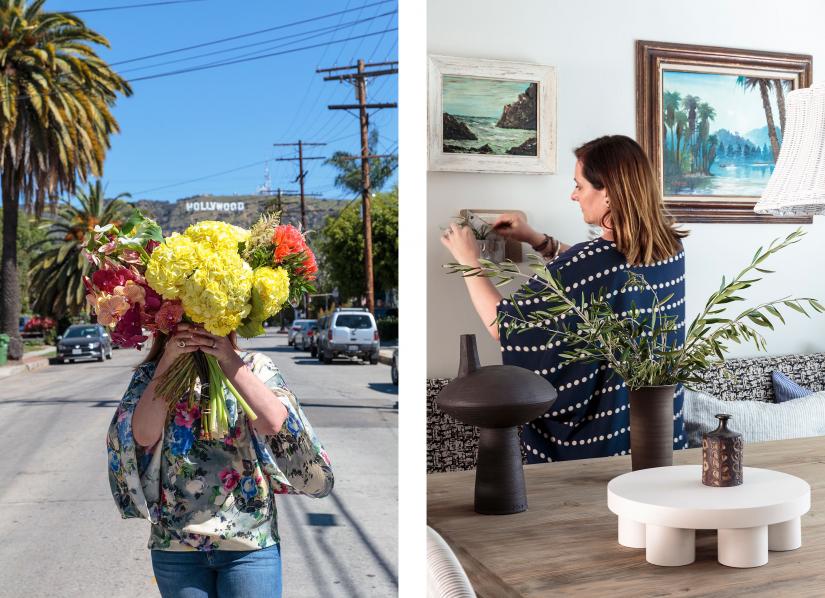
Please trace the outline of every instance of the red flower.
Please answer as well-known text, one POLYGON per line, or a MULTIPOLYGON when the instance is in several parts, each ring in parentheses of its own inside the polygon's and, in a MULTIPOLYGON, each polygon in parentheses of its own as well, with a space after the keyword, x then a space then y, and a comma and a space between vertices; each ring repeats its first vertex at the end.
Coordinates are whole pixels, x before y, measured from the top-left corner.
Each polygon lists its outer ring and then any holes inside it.
POLYGON ((315 257, 312 251, 307 247, 305 251, 305 257, 302 266, 296 269, 296 274, 303 276, 310 281, 315 279, 318 268, 315 257))
POLYGON ((128 268, 108 268, 95 271, 92 276, 92 281, 97 288, 105 292, 110 294, 114 292, 115 287, 125 285, 127 280, 136 280, 136 276, 128 268))
POLYGON ((174 331, 177 325, 181 320, 184 314, 183 308, 179 301, 165 301, 155 315, 154 322, 158 329, 168 334, 174 331))
POLYGON ((186 401, 182 401, 176 405, 176 414, 174 419, 174 423, 179 426, 190 428, 193 426, 194 422, 200 415, 200 409, 196 404, 190 409, 186 401))
POLYGON ((147 243, 145 250, 147 253, 151 255, 155 248, 162 244, 154 240, 149 240, 147 243))
POLYGON ((127 348, 133 348, 146 341, 148 337, 144 336, 142 333, 140 308, 138 304, 130 309, 121 317, 112 333, 112 341, 122 347, 127 348))
POLYGON ((275 230, 273 237, 273 241, 276 246, 274 256, 276 265, 281 262, 290 255, 302 253, 309 250, 301 233, 294 227, 290 225, 279 225, 275 230))
POLYGON ((219 477, 225 490, 232 491, 238 484, 240 480, 240 473, 230 467, 226 467, 219 473, 219 477))

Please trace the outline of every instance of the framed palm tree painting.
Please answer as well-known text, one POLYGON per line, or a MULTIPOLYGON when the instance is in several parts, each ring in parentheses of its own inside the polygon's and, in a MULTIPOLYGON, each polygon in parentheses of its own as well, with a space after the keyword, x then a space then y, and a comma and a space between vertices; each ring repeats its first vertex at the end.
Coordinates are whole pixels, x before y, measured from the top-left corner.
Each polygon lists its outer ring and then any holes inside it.
POLYGON ((668 210, 681 222, 811 222, 810 217, 778 217, 755 214, 753 209, 770 177, 780 150, 785 123, 784 98, 790 90, 810 86, 812 74, 812 56, 643 41, 636 41, 637 111, 637 136, 654 164, 668 210))

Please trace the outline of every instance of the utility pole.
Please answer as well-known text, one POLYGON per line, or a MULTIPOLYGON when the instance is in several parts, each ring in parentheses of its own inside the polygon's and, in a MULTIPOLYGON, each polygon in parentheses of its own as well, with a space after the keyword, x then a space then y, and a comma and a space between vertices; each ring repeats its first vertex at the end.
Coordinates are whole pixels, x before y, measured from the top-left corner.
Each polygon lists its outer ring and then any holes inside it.
POLYGON ((295 143, 276 143, 272 145, 277 147, 292 146, 290 147, 298 146, 298 158, 277 158, 276 161, 299 161, 299 174, 295 181, 300 183, 301 220, 302 232, 306 230, 305 187, 305 178, 308 172, 304 170, 303 164, 305 160, 322 160, 326 158, 318 156, 307 157, 303 155, 303 148, 311 146, 325 146, 325 143, 310 143, 300 140, 295 143))
POLYGON ((397 108, 397 103, 367 103, 367 78, 398 74, 397 62, 387 62, 366 64, 361 58, 356 65, 323 69, 317 69, 316 73, 329 73, 341 71, 355 71, 346 73, 326 76, 323 81, 351 82, 354 86, 357 104, 347 105, 328 105, 329 110, 358 110, 361 140, 362 215, 365 241, 364 254, 365 282, 368 308, 373 314, 375 309, 374 290, 372 233, 370 194, 371 190, 370 175, 370 159, 376 156, 371 156, 368 144, 369 130, 369 117, 368 110, 374 109, 397 108), (375 67, 390 67, 376 70, 366 70, 375 67))

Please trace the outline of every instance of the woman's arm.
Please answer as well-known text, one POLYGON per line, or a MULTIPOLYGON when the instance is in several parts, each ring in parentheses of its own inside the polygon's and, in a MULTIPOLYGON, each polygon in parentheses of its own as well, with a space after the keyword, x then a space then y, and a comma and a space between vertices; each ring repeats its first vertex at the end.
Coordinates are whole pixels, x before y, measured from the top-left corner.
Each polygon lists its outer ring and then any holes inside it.
POLYGON ((271 436, 279 433, 288 417, 288 411, 280 400, 274 400, 273 391, 245 365, 243 361, 233 350, 232 357, 224 363, 219 361, 222 369, 230 382, 243 397, 257 417, 251 424, 259 433, 271 436))
MULTIPOLYGON (((494 339, 499 340, 499 335, 497 320, 497 306, 502 299, 501 295, 489 279, 478 276, 465 276, 464 279, 472 302, 478 314, 487 330, 494 339)), ((462 227, 452 224, 442 237, 442 242, 459 264, 472 267, 479 267, 479 252, 474 235, 470 227, 462 227)))
POLYGON ((132 431, 135 442, 140 446, 145 448, 153 446, 160 440, 167 418, 168 406, 164 400, 156 395, 156 388, 161 377, 174 363, 179 356, 202 349, 200 344, 193 334, 196 327, 183 323, 178 326, 176 333, 168 338, 161 358, 158 362, 152 380, 143 392, 135 409, 132 420, 132 431), (182 340, 186 346, 181 348, 178 344, 182 340))
MULTIPOLYGON (((501 236, 505 238, 527 243, 532 247, 536 247, 542 245, 545 239, 544 234, 533 229, 526 221, 524 217, 521 213, 515 212, 513 213, 506 213, 499 216, 493 226, 494 231, 501 236)), ((557 255, 569 249, 570 245, 565 244, 558 241, 557 255)))

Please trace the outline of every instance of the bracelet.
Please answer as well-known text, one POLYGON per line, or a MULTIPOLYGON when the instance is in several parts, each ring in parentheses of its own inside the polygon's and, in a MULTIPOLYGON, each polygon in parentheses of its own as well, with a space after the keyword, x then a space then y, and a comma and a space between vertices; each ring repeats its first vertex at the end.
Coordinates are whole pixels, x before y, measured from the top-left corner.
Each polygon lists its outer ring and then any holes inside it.
POLYGON ((531 247, 536 251, 542 253, 553 238, 548 235, 544 233, 544 240, 539 244, 531 247))

